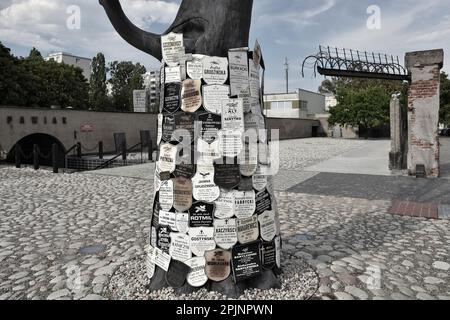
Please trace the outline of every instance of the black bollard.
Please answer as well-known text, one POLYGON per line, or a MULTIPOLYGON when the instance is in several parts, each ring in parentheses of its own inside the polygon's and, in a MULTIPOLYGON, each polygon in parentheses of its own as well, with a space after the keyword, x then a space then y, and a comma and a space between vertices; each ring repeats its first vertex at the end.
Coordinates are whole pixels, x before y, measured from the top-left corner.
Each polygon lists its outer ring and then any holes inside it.
POLYGON ((153 161, 153 142, 150 138, 148 146, 148 151, 149 161, 153 161))
POLYGON ((21 153, 20 145, 18 144, 16 144, 15 149, 15 167, 17 168, 21 168, 21 158, 20 151, 21 153))
POLYGON ((57 144, 53 144, 52 147, 52 159, 53 169, 53 173, 58 173, 59 170, 58 165, 58 146, 57 144))
POLYGON ((99 159, 103 160, 104 156, 104 148, 103 141, 100 141, 99 144, 99 159))
POLYGON ((76 147, 77 153, 77 157, 80 158, 82 157, 82 151, 81 144, 79 141, 77 144, 77 149, 76 147))
POLYGON ((34 146, 33 144, 33 164, 34 170, 39 170, 39 145, 35 144, 34 146))
POLYGON ((127 159, 127 153, 126 146, 125 142, 123 142, 121 148, 122 146, 122 158, 125 162, 127 159))

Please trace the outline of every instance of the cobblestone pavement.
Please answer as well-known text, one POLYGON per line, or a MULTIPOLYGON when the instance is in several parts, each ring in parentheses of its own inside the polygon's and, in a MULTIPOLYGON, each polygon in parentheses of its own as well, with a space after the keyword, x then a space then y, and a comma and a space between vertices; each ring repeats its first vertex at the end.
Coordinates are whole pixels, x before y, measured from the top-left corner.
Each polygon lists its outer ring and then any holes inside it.
MULTIPOLYGON (((150 223, 149 218, 153 186, 150 180, 90 174, 55 175, 47 171, 34 172, 30 169, 0 168, 0 299, 101 299, 111 276, 120 265, 142 254, 148 237, 150 223)), ((324 299, 450 299, 450 225, 449 221, 390 216, 386 212, 391 203, 389 199, 372 200, 333 194, 296 193, 276 192, 279 205, 285 251, 307 260, 320 273, 321 285, 317 297, 324 299)), ((315 177, 315 174, 301 172, 304 167, 358 147, 368 142, 325 139, 307 139, 281 143, 281 164, 280 182, 286 175, 284 190, 315 177), (289 174, 290 170, 304 179, 299 180, 289 174)))

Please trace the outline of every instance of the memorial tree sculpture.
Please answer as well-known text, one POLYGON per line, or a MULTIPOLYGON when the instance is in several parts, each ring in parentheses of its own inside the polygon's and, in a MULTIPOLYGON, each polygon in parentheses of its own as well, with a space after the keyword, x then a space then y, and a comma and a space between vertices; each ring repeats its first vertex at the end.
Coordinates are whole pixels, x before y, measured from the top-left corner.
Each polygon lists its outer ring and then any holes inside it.
POLYGON ((162 61, 161 74, 161 103, 158 121, 158 160, 155 172, 155 198, 153 207, 148 266, 150 281, 149 289, 153 291, 171 286, 181 295, 203 288, 236 298, 249 288, 268 289, 281 287, 277 277, 281 271, 281 243, 279 219, 270 176, 274 169, 271 145, 262 108, 263 103, 264 63, 258 42, 253 51, 249 51, 248 44, 253 0, 183 0, 174 22, 162 36, 141 30, 131 23, 124 13, 118 0, 100 0, 114 28, 130 44, 162 61))

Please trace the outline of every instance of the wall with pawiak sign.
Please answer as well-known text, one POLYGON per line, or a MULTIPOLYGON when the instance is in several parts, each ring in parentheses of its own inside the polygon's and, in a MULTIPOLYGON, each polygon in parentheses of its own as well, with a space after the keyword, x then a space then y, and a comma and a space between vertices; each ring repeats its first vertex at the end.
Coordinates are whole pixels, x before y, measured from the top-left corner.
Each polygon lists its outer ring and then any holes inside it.
POLYGON ((88 111, 41 109, 11 107, 0 107, 0 154, 5 154, 11 151, 15 144, 25 137, 34 134, 46 134, 54 137, 60 141, 66 150, 70 148, 80 141, 84 149, 94 149, 99 141, 103 141, 105 152, 115 151, 114 137, 114 133, 125 133, 128 147, 140 143, 140 130, 150 130, 152 138, 155 142, 157 134, 157 115, 149 114, 125 113, 94 112, 88 111))
POLYGON ((282 140, 310 138, 314 136, 322 136, 324 131, 319 120, 305 119, 296 119, 274 118, 267 118, 267 126, 269 130, 279 130, 279 139, 282 140))

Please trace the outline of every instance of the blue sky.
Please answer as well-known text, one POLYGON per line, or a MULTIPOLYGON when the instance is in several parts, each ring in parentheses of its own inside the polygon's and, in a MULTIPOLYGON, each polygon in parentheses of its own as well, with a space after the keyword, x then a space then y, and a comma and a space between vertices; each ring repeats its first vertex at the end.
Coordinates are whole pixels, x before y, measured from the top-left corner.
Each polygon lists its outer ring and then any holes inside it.
MULTIPOLYGON (((290 62, 290 89, 301 88, 315 91, 323 78, 313 78, 311 69, 302 79, 300 72, 301 63, 305 57, 318 51, 318 45, 327 45, 399 55, 403 61, 404 52, 438 48, 443 48, 450 57, 450 1, 446 0, 370 0, 254 0, 254 6, 250 45, 252 47, 256 38, 261 43, 266 62, 266 92, 281 92, 285 90, 284 69, 283 65, 286 56, 290 62), (381 11, 381 29, 372 30, 367 27, 367 20, 372 16, 366 12, 370 5, 377 5, 381 11)), ((15 55, 27 55, 31 47, 35 46, 45 54, 55 51, 64 51, 83 56, 92 57, 99 51, 104 52, 108 60, 130 60, 144 64, 149 69, 157 67, 158 63, 155 59, 131 47, 116 34, 98 2, 94 0, 0 0, 0 41, 10 47, 15 55), (80 8, 81 24, 79 29, 69 29, 66 22, 72 12, 67 12, 70 5, 76 5, 80 8)), ((156 32, 161 32, 167 28, 175 17, 180 1, 122 0, 126 13, 132 21, 141 27, 156 32)), ((450 63, 445 63, 444 69, 448 72, 450 63)))

